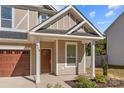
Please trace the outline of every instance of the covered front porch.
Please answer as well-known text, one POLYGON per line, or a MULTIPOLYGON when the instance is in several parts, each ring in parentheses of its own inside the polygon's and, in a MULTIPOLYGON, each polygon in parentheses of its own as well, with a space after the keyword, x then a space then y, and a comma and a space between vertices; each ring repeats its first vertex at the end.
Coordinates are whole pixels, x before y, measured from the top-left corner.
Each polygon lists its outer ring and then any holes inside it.
POLYGON ((42 37, 42 39, 39 35, 39 38, 35 38, 36 52, 36 79, 35 77, 36 83, 39 83, 43 80, 40 77, 41 74, 50 73, 51 73, 57 76, 66 75, 81 75, 79 74, 85 75, 87 74, 86 69, 86 45, 89 43, 91 43, 91 53, 92 59, 91 57, 92 64, 91 69, 92 67, 91 73, 92 71, 91 76, 94 77, 95 77, 95 40, 79 39, 72 39, 74 40, 67 38, 54 38, 42 37))

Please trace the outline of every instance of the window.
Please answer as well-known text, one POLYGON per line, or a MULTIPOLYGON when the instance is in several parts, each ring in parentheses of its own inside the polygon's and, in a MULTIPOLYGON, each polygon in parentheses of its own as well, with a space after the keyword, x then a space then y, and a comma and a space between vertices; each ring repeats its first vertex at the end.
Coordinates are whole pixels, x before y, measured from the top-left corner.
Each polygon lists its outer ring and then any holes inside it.
POLYGON ((6 7, 2 6, 1 9, 1 27, 10 28, 12 28, 12 8, 8 7, 6 7))
POLYGON ((43 22, 49 18, 48 15, 49 14, 40 14, 39 19, 40 24, 42 22, 43 22))
POLYGON ((69 66, 76 66, 77 56, 77 48, 76 43, 67 43, 66 46, 66 65, 69 66))

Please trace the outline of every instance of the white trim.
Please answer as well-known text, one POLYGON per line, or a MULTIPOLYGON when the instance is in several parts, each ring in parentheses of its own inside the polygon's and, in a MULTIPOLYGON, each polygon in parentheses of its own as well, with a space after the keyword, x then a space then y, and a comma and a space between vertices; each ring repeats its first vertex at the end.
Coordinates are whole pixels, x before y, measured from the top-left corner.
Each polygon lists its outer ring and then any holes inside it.
MULTIPOLYGON (((42 48, 41 49, 42 52, 42 49, 50 50, 51 52, 50 56, 51 54, 50 64, 51 62, 51 69, 50 73, 52 73, 52 69, 53 71, 52 66, 52 62, 53 64, 52 59, 53 61, 52 53, 52 48, 42 48)), ((41 60, 41 62, 42 62, 42 61, 41 60)), ((41 74, 42 74, 42 73, 41 72, 41 74)))
POLYGON ((0 29, 1 27, 1 5, 0 7, 0 29))
POLYGON ((80 23, 68 32, 65 34, 70 34, 74 31, 81 27, 82 25, 86 23, 86 21, 83 21, 80 23))
POLYGON ((64 24, 65 17, 63 15, 62 20, 62 22, 63 26, 62 24, 63 27, 61 28, 65 29, 65 22, 64 24))
POLYGON ((95 41, 92 41, 91 44, 91 58, 92 68, 91 66, 92 70, 92 77, 95 77, 95 41))
POLYGON ((48 5, 52 10, 57 11, 54 7, 55 6, 49 5, 48 5))
POLYGON ((56 75, 59 75, 58 66, 58 40, 56 40, 56 75))
POLYGON ((63 34, 65 35, 58 34, 54 34, 40 33, 30 32, 28 33, 33 35, 44 36, 53 37, 58 38, 56 37, 61 38, 67 38, 80 39, 104 39, 101 37, 97 37, 85 36, 81 36, 71 35, 67 35, 63 34))
MULTIPOLYGON (((37 16, 36 17, 37 21, 36 19, 37 23, 36 25, 37 25, 41 22, 39 22, 39 16, 37 11, 37 16)), ((29 28, 29 30, 30 30, 30 29, 29 28)))
POLYGON ((40 80, 41 67, 41 58, 40 54, 41 56, 40 52, 41 54, 40 45, 41 47, 40 42, 38 39, 35 44, 36 46, 35 51, 36 49, 36 69, 35 67, 36 71, 36 83, 40 83, 41 79, 40 80))
POLYGON ((83 73, 86 73, 86 43, 82 44, 84 45, 84 49, 83 52, 84 50, 83 61, 83 73))
POLYGON ((30 11, 28 9, 28 17, 27 22, 28 20, 27 25, 28 25, 27 30, 31 29, 30 28, 30 21, 29 23, 30 19, 30 11))
POLYGON ((78 54, 78 43, 76 42, 65 42, 65 66, 66 68, 70 67, 68 68, 72 67, 76 67, 77 66, 78 54), (74 66, 68 66, 67 63, 67 45, 75 45, 76 47, 76 61, 74 66))
POLYGON ((30 77, 32 74, 32 51, 31 47, 25 48, 25 46, 21 46, 11 45, 0 45, 0 50, 29 50, 30 52, 30 77))
POLYGON ((25 46, 21 46, 13 45, 0 45, 0 49, 5 49, 10 50, 10 49, 15 50, 19 49, 17 50, 21 50, 25 49, 25 46))
POLYGON ((1 27, 0 30, 4 31, 8 31, 17 32, 25 32, 25 33, 29 31, 20 29, 12 28, 7 28, 1 27))
POLYGON ((8 41, 6 42, 13 41, 11 42, 17 41, 19 44, 22 40, 22 42, 27 42, 29 40, 17 39, 10 39, 4 38, 0 38, 0 42, 4 42, 8 41))
POLYGON ((12 28, 14 28, 15 20, 15 10, 16 9, 12 8, 12 28))
POLYGON ((21 25, 24 20, 28 15, 28 10, 26 13, 18 23, 15 27, 16 29, 21 25))
POLYGON ((71 28, 71 24, 70 26, 71 23, 70 20, 71 18, 70 17, 70 13, 67 14, 68 16, 69 28, 71 28))

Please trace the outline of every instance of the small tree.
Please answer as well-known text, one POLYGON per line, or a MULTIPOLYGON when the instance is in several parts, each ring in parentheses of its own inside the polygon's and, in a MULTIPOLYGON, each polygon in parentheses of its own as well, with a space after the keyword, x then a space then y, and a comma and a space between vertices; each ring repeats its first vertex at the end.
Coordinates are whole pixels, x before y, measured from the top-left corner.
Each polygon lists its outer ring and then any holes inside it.
POLYGON ((103 56, 102 58, 102 62, 103 74, 106 78, 108 74, 108 64, 105 58, 103 56))

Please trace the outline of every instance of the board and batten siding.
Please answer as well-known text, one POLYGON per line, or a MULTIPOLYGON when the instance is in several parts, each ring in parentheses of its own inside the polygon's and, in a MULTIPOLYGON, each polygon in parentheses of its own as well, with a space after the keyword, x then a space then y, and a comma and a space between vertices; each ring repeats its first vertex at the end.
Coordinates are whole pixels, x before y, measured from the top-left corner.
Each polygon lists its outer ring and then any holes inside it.
POLYGON ((124 66, 124 14, 120 16, 117 21, 112 24, 112 25, 108 30, 106 34, 107 34, 107 49, 108 63, 112 65, 119 65, 124 66))
POLYGON ((56 21, 50 25, 47 29, 54 29, 63 30, 67 30, 77 24, 76 21, 76 20, 72 15, 68 13, 68 14, 65 15, 60 17, 57 21, 57 18, 56 21))
POLYGON ((28 30, 32 28, 38 24, 38 12, 36 11, 28 10, 24 9, 14 8, 14 28, 22 30, 28 30))

